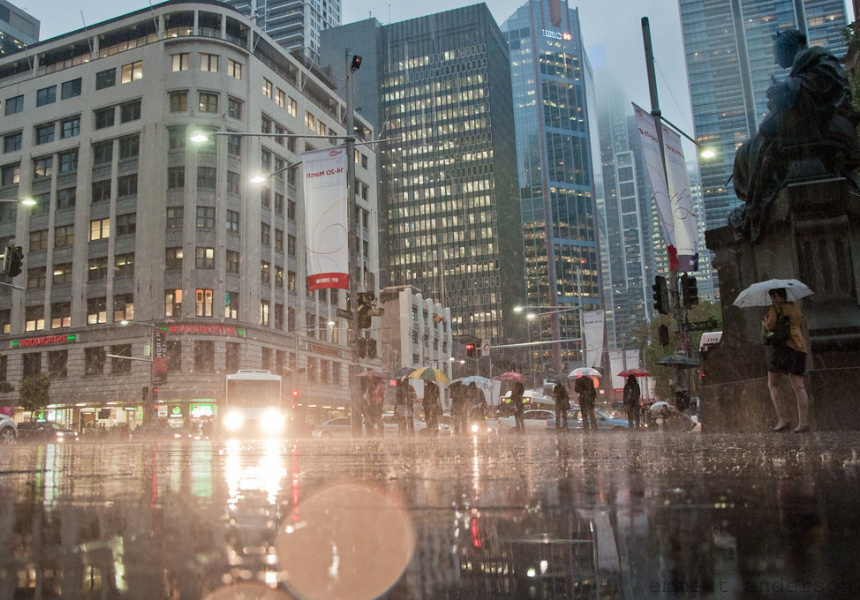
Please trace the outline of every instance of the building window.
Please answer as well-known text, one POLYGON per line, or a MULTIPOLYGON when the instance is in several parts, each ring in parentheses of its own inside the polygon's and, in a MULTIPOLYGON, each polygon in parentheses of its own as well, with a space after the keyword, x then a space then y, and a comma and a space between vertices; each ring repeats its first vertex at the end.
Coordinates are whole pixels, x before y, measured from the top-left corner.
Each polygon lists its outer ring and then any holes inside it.
POLYGON ((242 117, 243 102, 236 98, 232 97, 228 97, 228 116, 235 119, 241 119, 242 117))
POLYGON ((229 156, 234 157, 241 157, 241 137, 234 135, 228 135, 227 138, 227 151, 229 156))
POLYGON ((115 375, 120 374, 126 374, 131 373, 131 360, 116 357, 127 357, 131 358, 131 345, 129 344, 111 345, 111 373, 115 375))
POLYGON ((51 177, 53 169, 52 170, 53 162, 53 156, 45 157, 33 159, 34 179, 46 178, 51 177))
POLYGON ((239 263, 240 255, 238 251, 226 250, 226 273, 239 274, 239 263))
POLYGON ((295 271, 288 271, 287 280, 287 286, 289 292, 296 292, 296 281, 297 277, 295 271))
POLYGON ((183 91, 179 92, 172 92, 169 94, 170 106, 170 112, 186 112, 187 110, 188 95, 187 91, 183 91))
POLYGON ((118 295, 114 297, 114 309, 113 322, 120 322, 124 320, 133 320, 134 316, 134 306, 133 295, 129 294, 124 295, 118 295))
POLYGON ((283 267, 279 266, 275 266, 275 281, 276 285, 279 289, 283 287, 284 283, 284 271, 283 267))
POLYGON ((40 331, 45 329, 44 306, 30 306, 25 308, 25 331, 31 332, 32 331, 40 331))
POLYGON ((133 235, 136 231, 136 213, 129 213, 121 215, 117 215, 116 220, 116 235, 119 236, 133 235))
POLYGON ((96 73, 96 82, 95 89, 98 90, 114 86, 116 83, 116 68, 112 68, 107 70, 96 73))
POLYGON ((277 106, 284 108, 286 107, 286 93, 278 87, 275 98, 277 106))
POLYGON ((51 317, 52 329, 70 327, 71 302, 62 302, 60 303, 55 303, 51 305, 51 317))
POLYGON ((55 248, 58 248, 72 246, 74 242, 74 225, 68 225, 55 227, 55 248))
POLYGON ((72 187, 72 188, 57 189, 57 210, 66 209, 73 209, 76 204, 76 188, 72 187))
POLYGON ((239 301, 239 294, 236 292, 227 292, 225 296, 225 318, 230 319, 238 319, 239 301))
POLYGON ((217 172, 215 168, 209 167, 198 166, 197 171, 197 187, 201 189, 216 189, 216 176, 217 172))
POLYGON ((270 99, 273 97, 273 83, 267 79, 263 77, 263 85, 262 87, 263 95, 270 99))
POLYGON ((190 57, 190 53, 179 53, 172 55, 172 71, 174 72, 185 71, 189 69, 190 57))
POLYGON ((126 254, 120 254, 115 256, 115 264, 114 275, 118 278, 132 278, 134 275, 134 259, 135 255, 131 252, 126 254))
POLYGON ((275 207, 275 213, 279 215, 283 215, 284 207, 284 195, 276 192, 275 195, 274 205, 275 207))
POLYGON ((61 122, 61 138, 65 139, 78 136, 80 132, 80 117, 78 116, 72 118, 66 119, 61 122))
POLYGON ((279 229, 275 229, 275 250, 283 253, 284 245, 284 232, 279 229))
POLYGON ((261 300, 260 305, 260 326, 269 326, 270 318, 270 302, 267 300, 261 300))
POLYGON ((41 372, 41 352, 32 352, 23 354, 23 377, 33 377, 38 376, 41 372))
POLYGON ((56 86, 49 86, 51 87, 44 88, 37 91, 37 107, 43 106, 49 104, 56 102, 56 86))
POLYGON ((195 371, 206 372, 214 372, 214 342, 210 341, 194 341, 194 367, 195 371))
POLYGON ((297 205, 296 201, 292 200, 288 200, 287 215, 287 219, 294 222, 296 219, 297 205))
MULTIPOLYGON (((241 190, 240 185, 240 174, 236 172, 228 171, 227 174, 227 192, 238 196, 241 190)), ((229 223, 228 225, 228 232, 229 230, 229 223)))
POLYGON ((167 343, 168 367, 168 373, 181 373, 182 369, 182 346, 180 341, 169 341, 167 343))
POLYGON ((58 173, 67 173, 77 171, 78 165, 78 151, 76 149, 58 154, 59 162, 58 173))
POLYGON ((108 108, 99 109, 94 111, 95 121, 95 129, 100 129, 113 126, 115 121, 115 107, 106 107, 108 108))
POLYGON ((240 367, 240 356, 241 344, 237 343, 229 342, 226 345, 225 367, 226 373, 234 373, 238 371, 240 367))
POLYGON ((200 269, 211 270, 215 268, 215 252, 214 248, 204 247, 196 247, 195 264, 195 268, 200 269))
POLYGON ((209 289, 197 289, 195 295, 195 302, 196 316, 201 317, 211 317, 213 314, 212 310, 213 308, 213 290, 209 289))
POLYGON ((201 229, 214 230, 215 224, 215 207, 205 207, 197 206, 197 216, 196 225, 197 229, 201 229))
POLYGON ((218 113, 218 94, 209 92, 199 92, 199 111, 207 113, 218 113))
POLYGON ((106 351, 101 347, 85 348, 85 374, 91 376, 104 374, 104 367, 106 360, 106 351))
POLYGON ((183 247, 171 247, 166 249, 166 269, 173 270, 181 270, 183 262, 183 247))
POLYGON ((122 66, 121 77, 121 83, 123 84, 131 82, 142 78, 142 61, 137 61, 122 66))
MULTIPOLYGON (((57 351, 48 351, 49 371, 49 375, 52 379, 67 378, 68 350, 61 350, 57 351)), ((63 326, 68 328, 68 325, 63 326)))
POLYGON ((168 150, 185 150, 187 137, 186 132, 186 127, 184 126, 174 126, 168 127, 168 150))
POLYGON ((121 123, 129 122, 141 119, 141 100, 136 100, 136 101, 125 103, 120 106, 121 123))
POLYGON ((168 189, 180 189, 184 188, 185 178, 185 167, 168 167, 168 189))
POLYGON ((111 180, 105 180, 101 181, 96 181, 92 182, 92 202, 95 203, 109 200, 111 196, 111 180))
POLYGON ((137 195, 138 189, 138 178, 137 174, 131 174, 129 175, 121 176, 117 178, 118 186, 118 198, 125 198, 137 195))
POLYGON ((7 116, 23 112, 24 108, 24 98, 23 94, 18 96, 9 98, 6 100, 5 111, 5 115, 7 116))
POLYGON ((38 252, 47 250, 48 244, 48 230, 30 231, 29 246, 29 252, 38 252))
POLYGON ((316 122, 315 118, 310 112, 306 111, 306 117, 305 122, 306 126, 309 130, 314 131, 315 129, 316 122))
POLYGON ((102 219, 96 219, 91 221, 90 241, 94 241, 102 239, 106 239, 110 237, 110 218, 104 218, 102 219))
POLYGON ((240 213, 236 211, 230 210, 228 209, 226 212, 226 227, 227 233, 239 234, 240 220, 240 213))
POLYGON ((287 247, 288 255, 294 257, 296 254, 296 237, 292 235, 288 235, 288 242, 287 247))
POLYGON ((275 308, 275 328, 282 331, 284 328, 284 305, 276 303, 275 308))
POLYGON ((271 348, 263 347, 261 350, 261 369, 269 371, 273 370, 272 369, 272 352, 271 348))
POLYGON ((270 278, 271 264, 266 261, 261 261, 261 266, 260 270, 261 276, 261 282, 267 284, 270 282, 270 278))
POLYGON ((241 80, 242 78, 242 72, 243 64, 239 62, 232 59, 228 59, 228 75, 234 78, 241 80))
POLYGON ((184 212, 184 207, 168 207, 166 210, 166 225, 168 231, 175 230, 183 230, 184 212))
POLYGON ((80 96, 82 92, 82 86, 81 88, 82 81, 80 77, 63 83, 61 87, 61 99, 63 100, 74 97, 80 96))
POLYGON ((35 143, 36 145, 53 142, 55 138, 55 123, 51 123, 40 125, 35 127, 35 143))
POLYGON ((289 114, 294 117, 298 116, 297 115, 297 101, 291 97, 290 96, 287 109, 289 114))
POLYGON ((121 138, 119 139, 119 159, 122 160, 139 157, 139 134, 135 134, 121 138))
POLYGON ((180 289, 165 290, 165 317, 181 317, 182 313, 181 306, 182 308, 182 290, 180 289))
POLYGON ((112 161, 113 140, 101 142, 92 144, 93 156, 93 162, 94 166, 111 163, 112 161))
POLYGON ((53 271, 53 286, 68 284, 72 283, 72 278, 73 268, 72 263, 54 264, 53 271))
POLYGON ((107 305, 106 298, 102 297, 103 298, 91 298, 87 300, 87 324, 93 325, 94 324, 107 323, 107 305))
POLYGON ((27 289, 43 289, 46 285, 46 267, 35 267, 27 269, 27 289))
POLYGON ((201 71, 208 72, 219 72, 219 61, 220 57, 218 55, 205 53, 200 53, 201 65, 201 71))
POLYGON ((4 152, 12 152, 20 150, 22 145, 22 132, 18 132, 14 133, 4 136, 4 152))
POLYGON ((264 246, 270 246, 270 225, 265 223, 261 223, 261 244, 264 246))
POLYGON ((88 281, 97 281, 107 278, 108 265, 108 261, 107 257, 96 257, 94 258, 90 258, 88 262, 88 281))

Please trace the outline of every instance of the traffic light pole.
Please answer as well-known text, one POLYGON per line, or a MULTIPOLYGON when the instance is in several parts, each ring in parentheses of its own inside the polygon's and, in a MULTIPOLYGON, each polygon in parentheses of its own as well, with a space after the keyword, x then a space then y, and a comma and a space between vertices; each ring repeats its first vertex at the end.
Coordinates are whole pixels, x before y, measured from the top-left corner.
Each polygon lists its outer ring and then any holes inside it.
POLYGON ((347 190, 349 273, 348 277, 349 287, 350 318, 349 343, 351 351, 351 357, 349 373, 349 381, 351 401, 351 417, 352 433, 354 437, 360 437, 362 432, 362 420, 361 391, 359 383, 359 351, 358 347, 359 325, 359 314, 357 253, 358 247, 356 236, 357 232, 355 188, 355 137, 353 103, 353 72, 358 68, 355 64, 348 47, 345 51, 345 78, 347 181, 347 190))

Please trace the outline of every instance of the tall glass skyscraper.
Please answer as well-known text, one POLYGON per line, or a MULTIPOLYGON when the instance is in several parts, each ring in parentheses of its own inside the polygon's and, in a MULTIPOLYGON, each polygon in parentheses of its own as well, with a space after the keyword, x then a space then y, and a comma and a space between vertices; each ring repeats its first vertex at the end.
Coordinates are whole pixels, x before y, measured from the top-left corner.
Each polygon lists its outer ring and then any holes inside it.
POLYGON ((766 112, 766 91, 773 81, 786 75, 787 71, 775 64, 772 48, 772 34, 784 29, 795 28, 806 33, 810 46, 820 45, 841 58, 847 47, 842 32, 847 25, 844 0, 679 0, 680 10, 696 137, 702 145, 713 147, 717 153, 716 159, 699 159, 707 229, 724 226, 729 214, 739 203, 729 182, 738 145, 753 137, 766 112))
POLYGON ((507 44, 485 3, 383 26, 372 19, 323 32, 323 61, 341 72, 346 48, 363 56, 362 68, 355 76, 356 111, 374 115, 381 137, 391 140, 380 146, 380 286, 411 285, 451 309, 453 338, 488 339, 493 345, 517 341, 513 307, 524 302, 522 233, 517 192, 510 63, 507 44), (373 111, 365 108, 371 97, 379 102, 373 111))
POLYGON ((583 362, 581 320, 581 311, 601 308, 601 279, 590 137, 592 124, 587 100, 592 84, 591 71, 582 41, 578 12, 562 0, 530 0, 516 11, 502 26, 510 46, 518 164, 519 194, 524 233, 528 306, 538 316, 529 327, 532 341, 556 340, 560 343, 537 346, 533 356, 538 367, 550 372, 583 362))

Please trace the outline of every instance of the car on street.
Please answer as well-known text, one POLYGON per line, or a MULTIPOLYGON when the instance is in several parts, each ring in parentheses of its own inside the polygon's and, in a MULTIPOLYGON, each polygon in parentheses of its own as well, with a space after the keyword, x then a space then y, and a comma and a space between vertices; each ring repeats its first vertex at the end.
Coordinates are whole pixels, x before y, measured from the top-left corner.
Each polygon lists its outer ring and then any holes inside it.
MULTIPOLYGON (((595 409, 596 421, 596 430, 622 431, 629 428, 627 419, 614 418, 609 414, 601 409, 595 409)), ((582 430, 583 428, 581 409, 577 406, 568 410, 568 430, 582 430)), ((550 432, 556 428, 555 417, 553 413, 553 417, 546 422, 546 429, 550 432)))
POLYGON ((64 427, 57 423, 46 421, 24 421, 18 424, 18 439, 23 442, 28 441, 47 443, 68 443, 78 441, 78 433, 71 429, 64 427))
POLYGON ((141 425, 132 430, 129 436, 129 441, 174 440, 186 440, 191 438, 190 432, 182 428, 175 428, 162 424, 150 423, 152 424, 141 425))
POLYGON ((15 421, 9 416, 4 414, 0 414, 0 444, 14 444, 17 439, 17 427, 15 421))
MULTIPOLYGON (((535 409, 531 410, 525 410, 523 414, 524 424, 526 433, 541 432, 545 432, 548 420, 554 419, 555 415, 554 411, 543 409, 535 409)), ((516 422, 514 416, 496 418, 496 428, 499 433, 512 433, 516 432, 516 422)))

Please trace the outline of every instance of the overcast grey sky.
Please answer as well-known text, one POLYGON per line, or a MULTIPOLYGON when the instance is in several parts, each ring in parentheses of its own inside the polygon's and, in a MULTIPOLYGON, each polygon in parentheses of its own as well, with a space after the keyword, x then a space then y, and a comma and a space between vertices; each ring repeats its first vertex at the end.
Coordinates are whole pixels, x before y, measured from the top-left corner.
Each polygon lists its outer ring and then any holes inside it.
MULTIPOLYGON (((692 135, 693 131, 690 109, 677 0, 582 0, 569 4, 579 8, 583 34, 594 68, 607 68, 623 86, 633 101, 650 110, 640 18, 649 16, 657 71, 657 84, 661 108, 666 119, 692 135)), ((83 27, 84 21, 89 25, 149 6, 149 0, 78 0, 74 2, 55 0, 13 0, 17 5, 41 20, 42 40, 83 27)), ((349 23, 373 16, 384 24, 400 21, 471 4, 462 0, 436 0, 427 5, 411 0, 342 0, 343 23, 349 23)), ((487 0, 487 4, 498 23, 502 24, 526 0, 487 0)))

